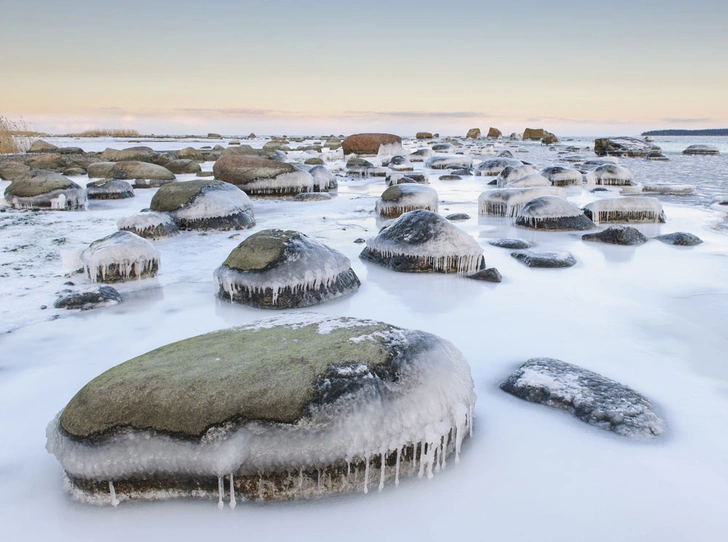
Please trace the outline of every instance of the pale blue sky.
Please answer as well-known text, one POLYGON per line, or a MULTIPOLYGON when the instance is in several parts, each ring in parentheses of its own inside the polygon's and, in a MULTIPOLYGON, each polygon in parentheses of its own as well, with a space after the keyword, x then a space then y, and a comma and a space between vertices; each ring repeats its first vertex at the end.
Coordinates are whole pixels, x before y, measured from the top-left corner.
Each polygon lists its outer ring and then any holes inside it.
POLYGON ((40 130, 62 131, 121 126, 159 133, 221 132, 232 133, 345 133, 376 128, 406 134, 419 130, 459 133, 471 126, 497 126, 509 133, 534 124, 568 134, 633 133, 647 128, 728 126, 728 78, 723 67, 728 49, 728 7, 720 1, 702 0, 689 3, 672 1, 550 2, 389 1, 350 4, 343 1, 194 2, 179 0, 109 2, 81 0, 47 1, 0 0, 0 74, 0 114, 16 118, 21 115, 40 130))

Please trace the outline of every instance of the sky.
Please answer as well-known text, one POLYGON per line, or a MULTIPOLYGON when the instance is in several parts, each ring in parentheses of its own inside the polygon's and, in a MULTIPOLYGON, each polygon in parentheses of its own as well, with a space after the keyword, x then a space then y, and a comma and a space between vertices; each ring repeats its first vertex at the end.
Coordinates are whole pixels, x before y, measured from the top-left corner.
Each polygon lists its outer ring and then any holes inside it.
POLYGON ((363 131, 385 131, 409 136, 420 130, 461 136, 471 127, 497 127, 507 134, 538 126, 560 135, 632 135, 648 129, 728 127, 728 72, 724 68, 728 51, 728 3, 715 0, 613 0, 609 2, 521 0, 517 1, 401 0, 356 2, 320 0, 206 1, 0 0, 0 115, 25 121, 38 131, 64 133, 95 129, 127 128, 155 134, 345 134, 363 131))

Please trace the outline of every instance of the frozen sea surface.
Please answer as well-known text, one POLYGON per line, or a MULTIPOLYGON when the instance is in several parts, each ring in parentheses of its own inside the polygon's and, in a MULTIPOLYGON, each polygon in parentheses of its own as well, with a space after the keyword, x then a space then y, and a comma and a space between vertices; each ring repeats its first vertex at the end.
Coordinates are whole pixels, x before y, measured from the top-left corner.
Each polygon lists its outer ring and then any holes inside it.
MULTIPOLYGON (((430 182, 440 195, 440 214, 464 212, 473 218, 455 223, 482 245, 487 265, 497 267, 504 276, 501 284, 482 283, 458 276, 400 274, 359 260, 357 238, 375 236, 382 224, 374 214, 374 203, 385 188, 384 179, 339 179, 339 193, 329 202, 254 200, 257 227, 241 232, 186 232, 155 244, 162 254, 158 278, 118 285, 125 301, 117 306, 83 312, 52 309, 56 295, 68 280, 79 286, 88 284, 83 275, 73 274, 78 250, 116 230, 116 220, 147 207, 155 190, 137 190, 133 200, 90 202, 87 212, 0 212, 0 428, 4 436, 0 448, 0 518, 10 539, 91 540, 238 538, 346 540, 399 539, 420 541, 461 539, 595 541, 710 541, 723 539, 728 517, 728 300, 728 244, 723 215, 707 207, 713 195, 726 195, 728 149, 724 142, 699 138, 699 142, 720 146, 723 157, 683 157, 678 153, 694 141, 662 144, 670 162, 621 159, 638 181, 697 184, 697 196, 662 198, 668 223, 635 226, 650 237, 679 230, 694 233, 706 242, 696 247, 674 247, 652 240, 640 247, 624 247, 582 242, 578 233, 544 233, 513 227, 512 220, 477 217, 477 197, 491 178, 466 176, 460 181, 438 181, 441 172, 430 171, 430 182), (363 284, 357 294, 315 307, 316 312, 375 319, 436 334, 453 342, 470 362, 478 396, 474 437, 464 443, 461 459, 431 480, 414 479, 373 493, 306 502, 250 503, 220 512, 213 502, 126 503, 116 509, 89 507, 73 502, 63 491, 61 465, 45 451, 45 426, 85 382, 112 366, 169 342, 271 316, 271 312, 216 300, 211 275, 234 247, 251 233, 268 228, 297 229, 346 254, 363 284), (636 389, 652 400, 668 425, 665 434, 648 442, 632 441, 588 426, 563 413, 521 401, 498 390, 498 383, 530 357, 552 357, 583 366, 636 389), (488 245, 488 239, 517 236, 532 241, 538 250, 568 250, 578 259, 570 269, 528 269, 509 256, 510 251, 488 245)), ((542 167, 559 163, 563 156, 536 144, 517 143, 515 156, 542 167)), ((53 142, 93 150, 131 145, 123 141, 75 140, 53 142)), ((581 206, 601 196, 570 188, 567 198, 581 206)), ((158 150, 211 144, 203 141, 147 143, 158 150)), ((585 147, 593 141, 585 139, 564 144, 585 147)))

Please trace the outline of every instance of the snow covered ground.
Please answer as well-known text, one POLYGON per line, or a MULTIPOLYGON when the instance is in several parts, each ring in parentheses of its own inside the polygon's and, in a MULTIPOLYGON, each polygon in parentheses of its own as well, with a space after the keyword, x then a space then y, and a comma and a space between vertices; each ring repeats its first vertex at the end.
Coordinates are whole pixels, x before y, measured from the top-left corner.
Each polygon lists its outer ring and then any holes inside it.
MULTIPOLYGON (((706 241, 697 247, 674 247, 652 240, 643 246, 625 247, 582 242, 579 233, 544 233, 514 227, 511 219, 479 218, 477 199, 489 177, 465 177, 459 181, 439 181, 440 172, 430 171, 430 185, 440 193, 440 214, 468 213, 472 219, 455 223, 481 244, 488 267, 496 266, 504 276, 501 284, 482 283, 458 276, 401 274, 359 260, 357 238, 374 237, 382 223, 374 213, 374 203, 385 187, 383 179, 339 179, 339 192, 332 201, 304 202, 254 199, 257 227, 241 232, 189 232, 155 243, 162 256, 158 278, 117 285, 125 301, 117 306, 81 312, 53 309, 53 302, 66 281, 87 285, 84 275, 67 275, 76 267, 76 252, 116 230, 116 220, 147 207, 155 190, 138 190, 132 200, 91 201, 86 212, 34 212, 7 210, 0 214, 0 387, 0 516, 6 536, 13 540, 130 540, 262 537, 273 540, 452 540, 459 539, 595 541, 710 541, 723 539, 728 517, 728 291, 728 243, 723 214, 707 208, 712 195, 726 194, 726 145, 720 157, 681 157, 678 152, 693 141, 665 148, 672 161, 655 163, 634 159, 621 160, 639 182, 693 183, 702 188, 696 197, 662 197, 667 223, 636 226, 647 236, 686 230, 706 241), (477 393, 474 437, 464 443, 460 465, 452 463, 432 480, 410 479, 381 491, 308 502, 252 503, 221 511, 211 502, 125 503, 117 509, 75 504, 63 491, 61 466, 45 449, 45 427, 83 384, 111 366, 173 341, 279 314, 220 301, 214 295, 212 273, 244 237, 266 228, 296 229, 346 254, 363 284, 356 294, 314 308, 324 314, 369 318, 433 333, 454 342, 470 363, 477 393), (523 361, 533 357, 552 357, 573 363, 630 386, 651 399, 668 425, 665 434, 648 442, 633 441, 590 427, 564 413, 522 401, 499 391, 498 384, 523 361), (529 269, 487 240, 521 236, 543 250, 568 250, 579 263, 570 269, 529 269)), ((556 154, 537 144, 518 144, 529 153, 513 155, 542 167, 558 163, 556 154)), ((80 146, 86 150, 131 146, 126 141, 56 140, 56 144, 80 146)), ((567 189, 568 200, 583 205, 599 197, 581 189, 567 189)), ((148 144, 159 150, 207 144, 187 141, 148 144)))

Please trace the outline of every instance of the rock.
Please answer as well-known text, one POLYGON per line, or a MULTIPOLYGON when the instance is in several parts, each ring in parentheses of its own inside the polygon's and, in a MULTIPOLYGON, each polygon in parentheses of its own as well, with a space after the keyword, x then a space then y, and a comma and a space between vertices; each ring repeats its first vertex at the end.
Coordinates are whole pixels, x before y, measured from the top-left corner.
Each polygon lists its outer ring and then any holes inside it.
POLYGON ((380 153, 380 148, 384 147, 381 154, 403 154, 401 137, 392 134, 382 133, 360 133, 351 135, 344 140, 341 145, 345 155, 351 154, 364 155, 376 155, 380 153))
POLYGON ((204 154, 199 150, 192 147, 187 147, 182 149, 178 153, 178 159, 183 160, 191 160, 197 162, 204 162, 205 160, 204 154))
POLYGON ((629 186, 634 185, 632 178, 632 173, 626 168, 613 164, 604 164, 597 167, 592 171, 586 174, 586 182, 591 185, 612 186, 629 186))
POLYGON ((195 174, 201 172, 202 170, 198 162, 191 159, 177 159, 166 163, 165 168, 175 174, 195 174))
POLYGON ((552 185, 561 187, 566 186, 579 186, 583 184, 584 180, 583 174, 579 171, 575 169, 558 166, 551 166, 543 169, 541 174, 549 180, 552 185))
POLYGON ((438 212, 438 195, 435 189, 418 184, 398 184, 391 186, 384 191, 375 206, 375 210, 380 216, 388 218, 396 218, 407 212, 418 209, 424 209, 435 212, 438 212))
POLYGON ((478 175, 485 176, 497 176, 507 167, 516 167, 524 165, 520 160, 509 158, 491 158, 483 161, 476 166, 475 170, 478 175))
POLYGON ((13 181, 30 171, 31 167, 19 162, 10 160, 0 163, 0 179, 8 181, 13 181))
POLYGON ((720 153, 718 148, 710 145, 691 145, 681 152, 684 155, 719 155, 720 153))
POLYGON ((541 144, 544 145, 554 145, 559 143, 559 140, 555 134, 545 131, 544 130, 544 134, 541 140, 541 144))
POLYGON ((695 188, 693 185, 685 184, 669 184, 665 183, 663 184, 646 184, 642 185, 642 191, 646 193, 651 193, 663 195, 676 195, 678 196, 691 195, 695 194, 695 188))
POLYGON ((659 151, 652 151, 646 154, 645 158, 646 160, 655 161, 666 161, 670 160, 659 151))
POLYGON ((33 142, 27 152, 30 153, 55 153, 58 149, 58 147, 43 140, 38 139, 33 142))
POLYGON ((553 195, 547 195, 533 199, 524 205, 516 217, 516 225, 539 230, 552 231, 566 231, 575 230, 580 231, 597 228, 595 224, 588 218, 584 214, 580 208, 564 199, 553 195))
POLYGON ((387 185, 391 185, 409 183, 418 183, 423 184, 427 183, 429 179, 429 175, 423 171, 417 172, 407 172, 406 175, 401 173, 390 173, 386 178, 387 185))
POLYGON ((412 162, 423 162, 427 158, 433 155, 432 149, 428 148, 419 149, 409 154, 408 159, 412 162))
POLYGON ((54 303, 54 308, 64 308, 70 310, 75 309, 86 310, 115 305, 121 302, 122 298, 118 291, 112 287, 108 286, 100 286, 60 296, 54 303))
POLYGON ((527 250, 519 252, 512 252, 511 256, 527 266, 533 268, 563 268, 570 267, 576 264, 576 259, 570 253, 565 251, 551 252, 527 250))
POLYGON ((450 154, 455 153, 456 148, 453 144, 449 143, 437 143, 431 146, 432 152, 450 154))
POLYGON ((618 245, 640 245, 647 242, 647 238, 638 230, 632 227, 618 226, 609 227, 602 231, 597 233, 583 235, 581 240, 588 241, 599 242, 618 245))
POLYGON ((531 247, 533 245, 528 241, 521 239, 503 238, 501 239, 496 239, 488 241, 489 244, 496 247, 516 250, 517 249, 526 249, 531 247))
POLYGON ((389 168, 395 171, 413 171, 412 163, 408 159, 401 155, 394 155, 388 164, 389 168))
POLYGON ((62 155, 69 155, 84 154, 84 152, 82 148, 78 147, 60 147, 62 148, 57 148, 55 152, 62 155))
POLYGON ((26 163, 31 169, 54 170, 62 170, 66 166, 66 161, 62 155, 55 153, 53 154, 42 154, 31 156, 26 159, 26 163))
POLYGON ((335 175, 324 166, 314 166, 308 171, 313 180, 313 190, 316 192, 324 192, 330 190, 336 190, 338 187, 338 183, 335 175))
POLYGON ((174 236, 179 233, 179 228, 175 222, 169 214, 147 211, 129 217, 125 217, 117 221, 118 230, 129 231, 141 237, 148 239, 160 239, 174 236))
POLYGON ((176 178, 172 172, 161 166, 155 164, 138 161, 119 161, 111 170, 110 178, 125 180, 135 180, 134 188, 142 188, 157 187, 175 180, 176 178))
POLYGON ((309 165, 324 165, 324 161, 321 158, 317 157, 313 157, 306 160, 305 160, 304 164, 309 165))
POLYGON ((433 134, 429 132, 417 132, 415 137, 419 140, 426 139, 431 139, 433 138, 433 134))
POLYGON ((196 230, 200 231, 215 230, 223 231, 247 229, 255 226, 255 221, 252 204, 249 197, 242 190, 231 184, 213 180, 197 180, 163 185, 151 200, 150 211, 168 213, 181 230, 196 230))
POLYGON ((487 136, 489 138, 497 138, 495 139, 502 137, 502 133, 499 129, 492 127, 490 127, 488 131, 487 136))
POLYGON ((295 195, 293 198, 294 201, 309 202, 326 201, 333 200, 332 196, 328 193, 324 192, 311 192, 309 193, 303 193, 295 195))
POLYGON ((77 167, 72 167, 65 169, 62 173, 66 176, 81 176, 86 175, 86 171, 84 169, 77 167))
POLYGON ((112 173, 116 164, 115 162, 96 162, 89 165, 87 169, 87 173, 90 178, 104 178, 104 179, 112 177, 112 173))
POLYGON ((478 199, 479 214, 502 217, 515 217, 526 204, 533 199, 542 196, 551 195, 555 195, 559 193, 559 189, 554 187, 549 186, 547 187, 523 188, 509 188, 494 190, 489 189, 481 193, 478 199))
POLYGON ((481 248, 473 238, 436 213, 426 210, 416 210, 405 214, 395 221, 382 229, 376 237, 367 240, 367 246, 360 255, 362 259, 373 262, 399 272, 429 273, 434 272, 470 274, 485 267, 485 263, 481 248))
POLYGON ((43 170, 30 170, 15 179, 4 191, 4 196, 9 205, 17 209, 33 209, 70 210, 84 209, 86 205, 86 193, 85 189, 59 173, 43 170))
POLYGON ((594 147, 594 151, 597 156, 638 157, 645 157, 650 153, 655 151, 660 152, 660 147, 636 138, 628 137, 619 137, 615 138, 603 138, 595 139, 594 147))
MULTIPOLYGON (((504 187, 529 175, 535 174, 537 172, 533 166, 526 164, 515 166, 507 166, 497 175, 497 187, 504 187)), ((540 182, 540 186, 550 186, 550 182, 546 180, 546 184, 540 182)), ((516 188, 516 186, 511 186, 512 188, 516 188)))
POLYGON ((452 344, 429 333, 399 328, 380 322, 305 313, 194 337, 156 349, 108 370, 82 388, 48 427, 46 448, 58 458, 66 473, 69 492, 88 502, 117 505, 119 501, 185 497, 206 498, 222 503, 221 483, 232 508, 240 500, 290 500, 372 489, 385 481, 418 474, 420 465, 431 474, 445 458, 434 452, 443 441, 445 456, 454 453, 456 463, 462 440, 470 433, 475 395, 467 361, 452 344), (432 452, 415 461, 424 442, 432 452))
MULTIPOLYGON (((552 186, 552 183, 545 177, 537 173, 530 173, 526 175, 509 182, 505 183, 504 187, 509 188, 518 188, 541 187, 545 187, 552 186)), ((506 168, 503 173, 509 168, 506 168)), ((495 183, 498 184, 499 180, 495 183)))
POLYGON ((458 168, 463 167, 469 168, 472 167, 472 157, 463 155, 434 155, 427 160, 425 166, 434 169, 448 169, 452 167, 458 168))
POLYGON ((359 279, 351 268, 350 261, 342 254, 299 232, 278 230, 264 230, 250 236, 236 247, 214 274, 216 292, 221 299, 249 305, 257 308, 282 309, 312 306, 350 294, 356 291, 360 285, 359 279))
POLYGON ((88 198, 102 200, 131 198, 135 195, 131 184, 126 181, 110 179, 89 182, 86 187, 88 198))
POLYGON ((484 281, 488 282, 499 283, 502 281, 502 276, 498 269, 494 267, 484 269, 473 274, 467 277, 471 279, 484 281))
POLYGON ((145 146, 137 146, 119 150, 110 148, 106 148, 101 154, 101 159, 110 162, 132 161, 139 162, 147 162, 151 163, 157 154, 149 147, 145 146))
POLYGON ((538 129, 526 128, 523 133, 522 138, 523 141, 532 140, 542 140, 547 133, 544 129, 538 129))
POLYGON ((307 171, 299 171, 291 164, 250 156, 223 155, 215 163, 213 169, 216 179, 236 185, 250 195, 293 195, 303 192, 309 192, 313 190, 313 178, 307 171))
POLYGON ((452 221, 468 220, 471 218, 469 214, 463 213, 456 213, 448 215, 445 218, 452 221))
POLYGON ((159 251, 148 241, 128 231, 118 231, 113 234, 93 242, 80 256, 86 275, 93 282, 113 283, 136 279, 149 278, 156 276, 159 266, 159 251))
POLYGON ((470 138, 475 139, 480 138, 481 134, 481 132, 479 128, 471 128, 473 129, 469 129, 466 135, 466 138, 470 138))
POLYGON ((348 159, 346 163, 347 169, 350 169, 362 167, 367 168, 374 167, 372 163, 365 159, 354 156, 348 159))
POLYGON ((366 242, 367 241, 363 238, 358 238, 354 240, 354 243, 358 244, 362 244, 366 242))
POLYGON ((655 239, 667 244, 678 246, 695 246, 703 243, 702 239, 692 234, 684 232, 674 232, 676 233, 666 234, 655 237, 655 239))
POLYGON ((441 175, 438 180, 445 181, 453 181, 462 180, 462 177, 458 175, 441 175))
POLYGON ((220 134, 214 133, 208 133, 207 136, 208 139, 222 139, 222 137, 220 134))
POLYGON ((650 438, 664 432, 664 423, 656 414, 651 403, 643 396, 629 387, 582 368, 559 360, 548 358, 535 358, 529 360, 500 384, 501 389, 524 400, 568 411, 580 420, 601 429, 612 431, 623 436, 635 438, 650 438))
POLYGON ((590 203, 584 208, 584 214, 597 224, 603 222, 642 223, 666 222, 665 215, 660 202, 654 197, 622 197, 620 198, 598 200, 590 203))
MULTIPOLYGON (((496 158, 503 158, 514 159, 513 155, 510 151, 506 149, 497 154, 496 158)), ((520 165, 521 163, 522 162, 518 161, 520 163, 506 164, 509 165, 520 165)))
POLYGON ((265 143, 263 147, 264 150, 272 151, 279 151, 288 152, 292 150, 287 144, 287 141, 270 141, 265 143))

